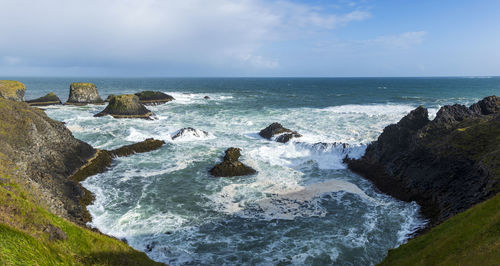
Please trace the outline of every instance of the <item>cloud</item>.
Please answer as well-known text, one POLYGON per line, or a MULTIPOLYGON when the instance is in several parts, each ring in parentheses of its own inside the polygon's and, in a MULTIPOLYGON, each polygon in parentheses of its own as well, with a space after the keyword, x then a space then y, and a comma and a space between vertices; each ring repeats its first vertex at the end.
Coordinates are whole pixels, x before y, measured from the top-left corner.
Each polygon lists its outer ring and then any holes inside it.
POLYGON ((115 68, 137 67, 163 69, 167 72, 176 74, 176 65, 201 69, 238 69, 253 68, 270 69, 280 67, 279 59, 270 54, 265 53, 265 47, 272 43, 302 38, 314 33, 328 31, 345 26, 352 22, 365 20, 371 16, 370 12, 351 7, 336 12, 313 5, 288 1, 240 0, 184 0, 180 1, 168 0, 77 0, 73 1, 53 0, 40 1, 36 0, 0 0, 0 31, 3 35, 0 39, 0 58, 5 58, 0 64, 4 66, 9 62, 8 58, 16 58, 16 63, 31 67, 80 68, 104 67, 115 68))
POLYGON ((393 48, 400 49, 407 49, 420 44, 423 42, 427 34, 427 31, 415 31, 411 32, 406 32, 396 35, 380 36, 374 39, 362 41, 363 44, 373 46, 379 46, 384 48, 395 49, 393 48))

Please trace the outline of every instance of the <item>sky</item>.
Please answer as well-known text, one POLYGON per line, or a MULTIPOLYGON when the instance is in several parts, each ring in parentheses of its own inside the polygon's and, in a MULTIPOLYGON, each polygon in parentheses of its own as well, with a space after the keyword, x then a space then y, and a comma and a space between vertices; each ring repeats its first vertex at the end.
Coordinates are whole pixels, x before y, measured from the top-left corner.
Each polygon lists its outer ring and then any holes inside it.
POLYGON ((0 76, 66 76, 131 77, 356 77, 443 76, 500 76, 500 1, 494 0, 423 0, 419 1, 401 0, 278 0, 64 0, 0 0, 0 76))

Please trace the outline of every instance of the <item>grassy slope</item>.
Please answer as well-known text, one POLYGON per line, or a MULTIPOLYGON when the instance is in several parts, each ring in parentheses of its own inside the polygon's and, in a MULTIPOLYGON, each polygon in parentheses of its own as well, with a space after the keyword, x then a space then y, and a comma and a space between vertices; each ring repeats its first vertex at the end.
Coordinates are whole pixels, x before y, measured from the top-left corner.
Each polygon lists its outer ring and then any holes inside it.
POLYGON ((500 265, 500 193, 492 198, 473 207, 468 210, 453 217, 434 228, 429 232, 421 236, 414 239, 394 250, 391 250, 386 258, 380 265, 500 265))
POLYGON ((150 260, 144 253, 136 251, 121 241, 81 227, 54 215, 36 205, 29 199, 29 195, 5 174, 0 174, 0 265, 124 265, 161 265, 150 260), (50 240, 49 235, 45 230, 48 224, 55 226, 63 230, 67 236, 67 240, 50 240))

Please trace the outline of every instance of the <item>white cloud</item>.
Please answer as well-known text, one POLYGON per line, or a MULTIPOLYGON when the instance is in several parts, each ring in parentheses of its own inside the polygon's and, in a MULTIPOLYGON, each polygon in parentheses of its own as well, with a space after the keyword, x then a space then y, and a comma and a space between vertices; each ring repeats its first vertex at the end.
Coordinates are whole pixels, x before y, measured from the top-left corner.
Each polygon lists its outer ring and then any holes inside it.
POLYGON ((369 45, 373 45, 380 46, 384 48, 388 48, 390 49, 394 48, 399 49, 407 49, 420 44, 424 41, 427 34, 427 31, 415 31, 413 32, 407 32, 396 35, 381 36, 374 39, 370 40, 363 41, 364 44, 369 45))
POLYGON ((157 66, 194 65, 201 67, 229 68, 245 64, 250 67, 267 69, 279 67, 278 59, 264 53, 261 48, 272 42, 300 38, 310 33, 327 31, 369 18, 369 12, 352 8, 335 13, 307 4, 288 1, 240 0, 163 0, 78 0, 74 1, 54 0, 39 1, 35 0, 0 0, 0 31, 2 35, 0 42, 0 58, 6 56, 17 58, 20 62, 37 66, 76 67, 140 65, 157 66))

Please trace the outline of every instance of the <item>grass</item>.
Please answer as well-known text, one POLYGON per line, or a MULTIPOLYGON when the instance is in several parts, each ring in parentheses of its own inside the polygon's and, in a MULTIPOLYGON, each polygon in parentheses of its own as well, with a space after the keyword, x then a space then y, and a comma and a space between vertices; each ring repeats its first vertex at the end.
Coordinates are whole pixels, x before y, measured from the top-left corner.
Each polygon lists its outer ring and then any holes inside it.
POLYGON ((11 180, 7 175, 3 174, 0 184, 0 265, 163 265, 150 260, 144 253, 134 250, 125 243, 121 241, 81 227, 55 215, 40 207, 35 205, 18 185, 11 180), (44 230, 49 224, 63 230, 67 236, 67 240, 49 240, 49 234, 44 230))
POLYGON ((389 251, 388 257, 379 265, 500 265, 500 193, 492 198, 473 207, 468 210, 453 217, 432 229, 427 233, 410 241, 396 249, 389 251))
MULTIPOLYGON (((18 81, 8 80, 0 80, 0 97, 8 98, 9 99, 14 100, 18 98, 18 91, 20 90, 24 91, 26 87, 25 86, 24 84, 18 81)), ((22 92, 22 95, 24 95, 24 92, 22 92)))

